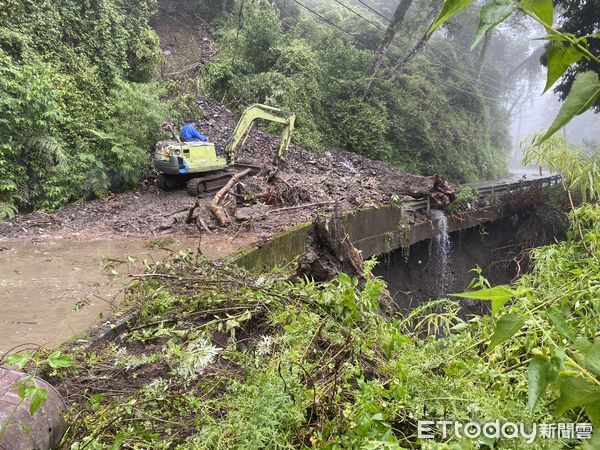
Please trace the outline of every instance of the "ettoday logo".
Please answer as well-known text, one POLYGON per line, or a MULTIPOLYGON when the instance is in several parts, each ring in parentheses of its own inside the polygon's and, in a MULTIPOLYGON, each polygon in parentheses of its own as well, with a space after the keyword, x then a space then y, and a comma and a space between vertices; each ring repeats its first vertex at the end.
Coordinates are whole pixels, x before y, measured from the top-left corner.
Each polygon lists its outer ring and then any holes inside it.
POLYGON ((443 440, 453 437, 460 439, 466 438, 475 440, 483 437, 491 440, 506 439, 524 439, 529 445, 537 439, 544 439, 583 440, 591 439, 593 432, 592 423, 571 423, 539 424, 535 423, 530 425, 520 423, 506 422, 502 423, 498 420, 486 423, 470 422, 465 423, 456 421, 429 421, 423 420, 418 422, 417 433, 419 439, 435 439, 439 437, 443 440))

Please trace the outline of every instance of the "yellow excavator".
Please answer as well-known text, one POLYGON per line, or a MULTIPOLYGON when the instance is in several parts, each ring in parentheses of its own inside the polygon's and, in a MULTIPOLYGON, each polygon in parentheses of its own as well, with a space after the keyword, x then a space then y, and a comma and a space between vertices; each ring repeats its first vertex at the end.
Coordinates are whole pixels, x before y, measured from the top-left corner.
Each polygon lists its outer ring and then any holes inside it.
POLYGON ((221 157, 218 153, 214 143, 196 141, 192 142, 182 142, 170 123, 164 128, 169 130, 173 137, 173 141, 163 141, 158 143, 154 155, 154 165, 159 173, 156 184, 162 189, 169 191, 185 184, 189 193, 194 196, 223 187, 237 170, 251 168, 253 176, 259 172, 261 167, 249 164, 238 163, 237 159, 256 120, 261 119, 284 125, 279 149, 273 160, 276 166, 284 157, 284 153, 288 149, 295 124, 296 114, 287 115, 280 109, 264 105, 256 104, 246 109, 242 115, 221 157))

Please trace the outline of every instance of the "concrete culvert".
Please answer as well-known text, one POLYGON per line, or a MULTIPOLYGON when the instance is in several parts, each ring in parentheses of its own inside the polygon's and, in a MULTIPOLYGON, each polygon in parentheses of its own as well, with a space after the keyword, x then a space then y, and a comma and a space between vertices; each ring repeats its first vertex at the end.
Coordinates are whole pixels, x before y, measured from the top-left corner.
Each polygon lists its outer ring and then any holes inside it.
POLYGON ((39 378, 35 378, 36 387, 46 390, 49 395, 32 417, 29 411, 31 400, 27 398, 24 402, 18 395, 19 383, 27 382, 30 375, 18 371, 0 367, 0 450, 49 450, 57 447, 67 428, 63 415, 66 407, 61 396, 54 387, 39 378))

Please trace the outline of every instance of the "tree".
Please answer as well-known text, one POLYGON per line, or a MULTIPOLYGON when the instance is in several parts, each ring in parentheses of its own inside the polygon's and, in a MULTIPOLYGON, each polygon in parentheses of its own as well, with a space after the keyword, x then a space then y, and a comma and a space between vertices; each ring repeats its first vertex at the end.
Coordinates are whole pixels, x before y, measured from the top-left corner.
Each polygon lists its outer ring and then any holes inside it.
POLYGON ((397 7, 393 17, 385 32, 384 37, 367 72, 368 81, 365 90, 366 94, 370 90, 373 80, 383 63, 383 60, 393 40, 396 35, 403 20, 413 0, 401 0, 397 7))
MULTIPOLYGON (((562 8, 561 17, 561 21, 559 30, 565 33, 570 33, 582 36, 594 34, 600 32, 600 0, 555 0, 555 4, 562 8)), ((587 59, 582 59, 573 65, 567 70, 560 83, 555 87, 554 91, 559 94, 562 100, 566 99, 570 91, 577 74, 591 70, 600 75, 600 64, 595 61, 587 59)), ((594 55, 600 55, 600 37, 590 37, 588 40, 588 48, 594 55)), ((595 103, 594 108, 596 112, 600 112, 600 96, 595 103)), ((545 57, 542 62, 546 65, 545 57)))

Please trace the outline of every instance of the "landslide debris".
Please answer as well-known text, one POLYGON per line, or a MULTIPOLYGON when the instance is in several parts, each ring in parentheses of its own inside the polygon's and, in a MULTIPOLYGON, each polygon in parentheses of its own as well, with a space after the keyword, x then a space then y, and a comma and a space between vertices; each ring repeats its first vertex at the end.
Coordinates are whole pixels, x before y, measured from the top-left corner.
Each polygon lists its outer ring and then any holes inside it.
POLYGON ((349 239, 345 230, 338 210, 334 207, 334 211, 330 218, 318 217, 307 234, 306 252, 298 261, 297 274, 301 277, 311 278, 318 282, 332 281, 340 272, 359 278, 363 283, 363 259, 361 253, 353 245, 349 239))
MULTIPOLYGON (((441 176, 424 177, 406 173, 384 162, 372 160, 340 149, 327 148, 321 156, 294 144, 288 149, 285 160, 277 170, 272 166, 272 158, 279 145, 279 137, 256 129, 251 133, 240 155, 240 161, 261 165, 265 169, 256 176, 241 181, 234 195, 237 201, 236 212, 236 233, 252 232, 263 236, 280 231, 312 218, 317 209, 332 210, 334 203, 342 211, 388 204, 392 201, 430 198, 441 207, 453 200, 454 192, 441 176), (278 208, 282 209, 282 213, 276 214, 278 208)), ((215 193, 208 193, 197 200, 193 221, 189 220, 189 210, 195 203, 195 199, 188 195, 184 189, 170 192, 161 191, 153 185, 153 179, 149 178, 141 183, 136 191, 111 195, 107 198, 70 205, 53 213, 38 213, 24 214, 0 224, 0 236, 8 238, 34 236, 58 237, 71 236, 85 237, 104 234, 147 235, 176 234, 196 235, 207 228, 216 232, 224 232, 210 212, 210 204, 215 193)), ((238 116, 222 104, 202 98, 198 99, 200 129, 222 151, 226 146, 238 121, 238 116)))
MULTIPOLYGON (((235 230, 223 229, 209 210, 214 193, 193 200, 184 189, 170 192, 161 191, 156 187, 152 176, 146 179, 132 192, 111 194, 108 198, 73 204, 52 213, 37 213, 24 214, 0 224, 0 239, 29 237, 33 239, 71 237, 84 239, 114 235, 157 235, 174 234, 195 236, 199 234, 252 233, 264 237, 313 218, 316 210, 331 210, 334 204, 342 211, 386 204, 395 201, 430 198, 441 208, 453 199, 453 191, 441 177, 424 177, 408 174, 388 164, 335 148, 325 148, 321 155, 292 144, 286 154, 286 160, 277 171, 272 165, 272 159, 279 146, 279 137, 257 130, 252 131, 239 158, 262 166, 264 170, 257 176, 245 178, 229 196, 228 206, 235 230)), ((214 44, 212 28, 199 17, 188 17, 171 2, 159 0, 152 26, 159 36, 165 57, 162 73, 163 79, 177 81, 185 90, 201 66, 209 62, 218 50, 214 44)), ((227 144, 240 118, 224 105, 204 98, 197 98, 199 128, 222 151, 227 144)))

